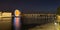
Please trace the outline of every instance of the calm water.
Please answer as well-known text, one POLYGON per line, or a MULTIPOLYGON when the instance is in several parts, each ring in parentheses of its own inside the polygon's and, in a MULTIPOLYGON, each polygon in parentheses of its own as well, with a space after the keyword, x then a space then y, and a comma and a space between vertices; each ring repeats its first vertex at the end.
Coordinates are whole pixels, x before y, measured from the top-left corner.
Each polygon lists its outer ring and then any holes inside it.
MULTIPOLYGON (((0 21, 0 30, 11 30, 11 29, 12 25, 11 27, 12 23, 12 18, 1 18, 0 21)), ((54 22, 50 23, 47 23, 47 24, 34 26, 30 28, 26 29, 27 30, 55 30, 54 26, 55 28, 54 22)), ((27 27, 25 26, 24 26, 25 28, 27 27)), ((32 26, 31 24, 30 26, 32 26)))
POLYGON ((12 18, 0 18, 3 20, 0 20, 0 30, 11 30, 11 22, 12 18))

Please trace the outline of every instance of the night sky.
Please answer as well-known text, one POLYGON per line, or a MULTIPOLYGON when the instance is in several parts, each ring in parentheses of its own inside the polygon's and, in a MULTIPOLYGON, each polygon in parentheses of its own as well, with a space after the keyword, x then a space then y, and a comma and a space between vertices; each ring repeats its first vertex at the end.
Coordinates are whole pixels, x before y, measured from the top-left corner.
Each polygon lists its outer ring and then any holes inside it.
POLYGON ((15 9, 19 9, 20 11, 24 13, 28 13, 29 11, 29 13, 34 12, 46 13, 50 12, 48 13, 56 13, 57 7, 59 7, 60 5, 60 1, 58 0, 21 0, 23 1, 19 0, 0 0, 0 11, 14 11, 15 9))

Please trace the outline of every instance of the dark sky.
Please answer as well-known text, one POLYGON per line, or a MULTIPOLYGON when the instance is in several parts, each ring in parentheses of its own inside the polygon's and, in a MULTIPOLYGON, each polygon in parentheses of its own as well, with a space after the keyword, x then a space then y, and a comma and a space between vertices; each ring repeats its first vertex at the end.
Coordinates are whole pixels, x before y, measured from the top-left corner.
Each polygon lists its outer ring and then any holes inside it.
POLYGON ((50 12, 51 13, 56 13, 57 7, 60 6, 60 1, 58 0, 21 0, 23 1, 19 0, 0 0, 0 10, 5 11, 15 11, 13 10, 18 9, 24 13, 26 13, 30 11, 30 13, 33 12, 37 12, 46 13, 50 12))

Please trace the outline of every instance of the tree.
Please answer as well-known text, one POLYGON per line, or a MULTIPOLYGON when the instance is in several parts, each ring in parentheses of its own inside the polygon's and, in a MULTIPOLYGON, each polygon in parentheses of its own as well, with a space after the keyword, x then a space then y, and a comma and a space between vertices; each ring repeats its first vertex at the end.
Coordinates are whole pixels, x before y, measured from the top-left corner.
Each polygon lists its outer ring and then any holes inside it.
POLYGON ((57 9, 57 15, 60 15, 60 5, 57 9))

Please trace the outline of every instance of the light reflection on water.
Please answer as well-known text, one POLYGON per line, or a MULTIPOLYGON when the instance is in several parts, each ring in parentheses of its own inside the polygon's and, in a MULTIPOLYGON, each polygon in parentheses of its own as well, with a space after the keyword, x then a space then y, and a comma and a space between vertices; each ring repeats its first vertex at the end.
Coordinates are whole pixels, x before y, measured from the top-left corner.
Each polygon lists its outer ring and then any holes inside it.
POLYGON ((12 18, 2 18, 1 20, 2 22, 6 22, 7 20, 7 22, 11 22, 12 18))
MULTIPOLYGON (((0 21, 0 30, 11 30, 11 24, 12 20, 11 22, 12 18, 1 18, 0 21)), ((51 29, 55 30, 54 25, 55 24, 52 23, 48 24, 36 27, 32 28, 29 28, 29 30, 39 30, 37 29, 43 30, 47 30, 45 29, 50 30, 48 29, 52 30, 51 29), (42 28, 41 29, 41 27, 42 27, 42 28)))
POLYGON ((11 24, 12 20, 11 22, 12 18, 1 18, 0 21, 0 30, 11 30, 11 24))

